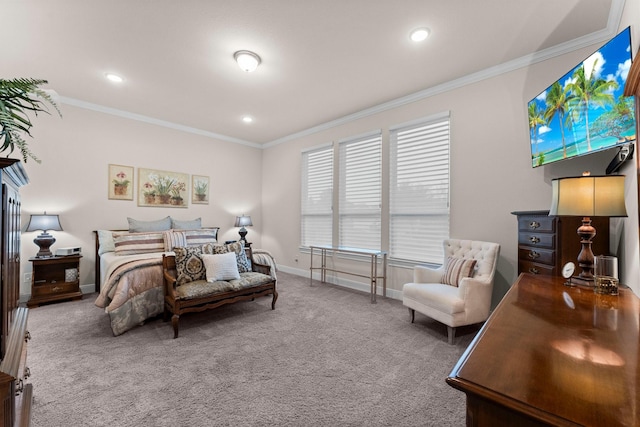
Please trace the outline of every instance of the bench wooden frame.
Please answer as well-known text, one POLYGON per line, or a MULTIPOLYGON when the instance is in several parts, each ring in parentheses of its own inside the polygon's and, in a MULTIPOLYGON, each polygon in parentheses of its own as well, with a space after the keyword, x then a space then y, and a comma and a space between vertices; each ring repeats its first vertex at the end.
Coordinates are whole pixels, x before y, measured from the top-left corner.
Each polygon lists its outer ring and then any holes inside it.
MULTIPOLYGON (((241 290, 214 294, 186 300, 179 298, 176 292, 177 285, 176 280, 177 275, 174 255, 163 255, 163 273, 165 288, 164 321, 168 321, 170 314, 172 324, 174 331, 174 339, 178 337, 179 323, 179 319, 182 314, 194 312, 199 312, 242 301, 254 300, 256 297, 272 295, 272 300, 271 307, 274 311, 278 294, 276 290, 276 280, 274 279, 266 283, 241 290)), ((247 255, 251 261, 252 271, 270 275, 270 266, 256 263, 252 257, 251 248, 245 248, 247 255)))

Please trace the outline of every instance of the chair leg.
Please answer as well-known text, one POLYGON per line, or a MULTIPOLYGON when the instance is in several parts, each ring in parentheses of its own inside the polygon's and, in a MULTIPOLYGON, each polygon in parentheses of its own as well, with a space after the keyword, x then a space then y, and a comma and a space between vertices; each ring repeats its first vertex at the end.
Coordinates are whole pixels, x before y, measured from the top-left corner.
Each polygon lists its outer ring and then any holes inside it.
POLYGON ((411 322, 412 323, 414 323, 415 317, 415 310, 410 308, 408 308, 410 314, 411 322))
POLYGON ((448 338, 448 343, 452 345, 454 344, 455 332, 456 327, 447 326, 448 338))
POLYGON ((179 315, 175 314, 174 314, 173 315, 171 319, 174 332, 174 339, 178 338, 179 317, 179 315))

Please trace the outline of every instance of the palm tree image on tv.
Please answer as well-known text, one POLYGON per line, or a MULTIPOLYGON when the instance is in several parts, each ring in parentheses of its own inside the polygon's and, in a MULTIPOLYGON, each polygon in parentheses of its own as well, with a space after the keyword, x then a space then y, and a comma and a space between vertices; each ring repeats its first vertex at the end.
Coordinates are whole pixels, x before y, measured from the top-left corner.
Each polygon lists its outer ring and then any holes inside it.
POLYGON ((636 139, 634 104, 633 97, 622 96, 631 61, 630 32, 628 28, 617 36, 529 102, 528 109, 532 164, 534 167, 632 142, 636 139))

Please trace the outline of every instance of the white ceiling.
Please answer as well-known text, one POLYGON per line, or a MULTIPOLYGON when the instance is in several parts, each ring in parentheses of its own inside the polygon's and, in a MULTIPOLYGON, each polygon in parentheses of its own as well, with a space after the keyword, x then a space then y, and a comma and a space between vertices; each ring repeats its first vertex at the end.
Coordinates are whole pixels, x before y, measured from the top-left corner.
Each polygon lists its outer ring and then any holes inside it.
POLYGON ((3 18, 0 27, 0 78, 27 77, 47 79, 63 105, 68 104, 149 121, 252 145, 275 143, 330 125, 342 118, 428 95, 435 88, 524 65, 553 55, 606 40, 616 33, 625 0, 181 0, 3 0, 0 9, 3 18), (253 73, 244 73, 233 60, 233 52, 246 49, 260 54, 263 64, 253 73), (431 28, 432 36, 420 45, 409 41, 409 31, 424 26, 431 28), (116 72, 126 79, 118 86, 103 78, 106 72, 116 72), (240 118, 250 114, 256 121, 246 125, 240 118))

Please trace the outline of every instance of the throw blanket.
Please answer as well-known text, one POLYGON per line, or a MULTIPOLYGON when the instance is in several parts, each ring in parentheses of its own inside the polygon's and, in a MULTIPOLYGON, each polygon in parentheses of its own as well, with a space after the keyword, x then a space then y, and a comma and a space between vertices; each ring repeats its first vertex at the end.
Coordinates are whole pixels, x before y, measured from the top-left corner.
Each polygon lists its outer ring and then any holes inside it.
POLYGON ((252 251, 253 258, 257 263, 266 265, 270 266, 270 274, 272 278, 277 280, 276 273, 277 268, 275 259, 268 251, 261 249, 256 249, 252 251))
POLYGON ((162 258, 155 257, 128 261, 116 267, 106 279, 101 288, 100 294, 96 300, 94 305, 104 309, 110 316, 113 334, 117 336, 137 325, 143 324, 145 320, 161 314, 163 310, 163 281, 162 258))
POLYGON ((129 299, 154 287, 163 286, 162 265, 162 258, 151 258, 149 259, 133 260, 119 266, 110 274, 101 288, 100 294, 95 302, 96 306, 104 308, 107 313, 119 307, 129 299))

